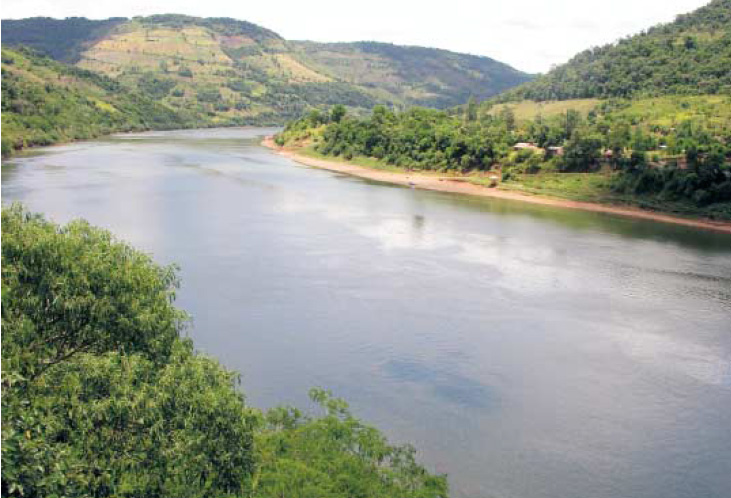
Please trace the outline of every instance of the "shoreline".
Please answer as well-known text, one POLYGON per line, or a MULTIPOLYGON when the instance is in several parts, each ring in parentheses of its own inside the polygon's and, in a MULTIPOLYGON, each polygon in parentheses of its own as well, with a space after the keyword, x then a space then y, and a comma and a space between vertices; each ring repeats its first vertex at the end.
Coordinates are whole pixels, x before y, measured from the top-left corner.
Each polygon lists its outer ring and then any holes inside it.
POLYGON ((307 166, 338 172, 367 179, 427 190, 437 191, 482 197, 496 198, 549 206, 609 214, 685 226, 722 233, 731 234, 731 222, 724 222, 701 219, 692 219, 631 207, 618 206, 538 196, 486 187, 445 177, 434 176, 415 173, 398 173, 368 168, 341 161, 317 159, 301 155, 290 149, 280 147, 274 143, 273 137, 268 136, 260 144, 280 155, 307 166))
POLYGON ((222 129, 249 128, 281 128, 281 125, 273 125, 269 126, 259 125, 220 125, 216 124, 211 126, 201 125, 179 128, 153 128, 134 130, 128 130, 112 131, 108 133, 101 133, 94 136, 83 138, 72 138, 65 140, 60 140, 49 144, 39 145, 35 144, 23 147, 19 149, 13 149, 9 154, 0 156, 0 160, 8 160, 16 158, 25 153, 40 149, 68 145, 81 142, 86 142, 104 138, 112 137, 116 135, 123 135, 152 132, 171 131, 201 130, 222 129))

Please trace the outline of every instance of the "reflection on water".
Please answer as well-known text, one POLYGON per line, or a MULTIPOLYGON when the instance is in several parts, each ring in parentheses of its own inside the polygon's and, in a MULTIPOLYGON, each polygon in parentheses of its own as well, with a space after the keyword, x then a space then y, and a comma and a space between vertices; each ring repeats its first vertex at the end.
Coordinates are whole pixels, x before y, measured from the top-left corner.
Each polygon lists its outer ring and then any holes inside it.
POLYGON ((158 261, 180 263, 183 282, 179 303, 194 316, 192 335, 198 347, 243 373, 245 393, 254 404, 307 403, 306 391, 317 384, 349 399, 356 413, 383 428, 395 440, 413 442, 431 469, 448 473, 456 496, 613 498, 619 496, 658 498, 725 497, 731 486, 731 304, 731 236, 596 213, 402 188, 307 168, 257 147, 258 136, 272 130, 228 129, 134 134, 37 150, 2 165, 2 202, 21 201, 61 222, 82 216, 153 254, 158 261))
POLYGON ((440 370, 433 366, 425 365, 413 361, 401 360, 390 360, 384 366, 384 370, 387 375, 400 381, 422 384, 429 387, 436 396, 447 402, 458 404, 465 407, 485 409, 495 402, 496 394, 491 392, 490 388, 486 385, 468 377, 440 370))

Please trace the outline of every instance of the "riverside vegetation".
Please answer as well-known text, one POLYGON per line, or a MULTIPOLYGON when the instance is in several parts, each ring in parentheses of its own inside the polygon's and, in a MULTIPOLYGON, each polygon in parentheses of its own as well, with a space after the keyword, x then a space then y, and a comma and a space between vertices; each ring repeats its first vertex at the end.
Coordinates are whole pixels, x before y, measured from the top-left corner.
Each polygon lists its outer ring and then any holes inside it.
POLYGON ((595 202, 624 203, 671 212, 731 220, 731 89, 728 69, 731 65, 731 0, 717 0, 695 12, 678 18, 675 23, 664 25, 606 47, 587 52, 546 75, 491 100, 479 104, 473 97, 466 105, 443 111, 415 108, 400 112, 378 105, 368 117, 344 116, 340 107, 329 115, 316 110, 288 125, 276 139, 279 145, 306 146, 310 153, 356 161, 366 165, 462 175, 477 183, 493 183, 489 177, 499 175, 502 188, 595 202))
POLYGON ((174 267, 159 267, 147 256, 80 220, 60 227, 16 205, 2 210, 2 467, 2 495, 21 497, 84 496, 269 497, 392 497, 433 498, 447 496, 446 478, 430 474, 416 463, 412 447, 390 445, 381 433, 352 416, 346 404, 323 390, 313 389, 310 396, 324 412, 318 416, 307 415, 295 408, 276 408, 265 412, 249 406, 238 386, 238 377, 212 359, 196 353, 190 340, 181 335, 187 321, 184 313, 173 306, 177 279, 174 267))

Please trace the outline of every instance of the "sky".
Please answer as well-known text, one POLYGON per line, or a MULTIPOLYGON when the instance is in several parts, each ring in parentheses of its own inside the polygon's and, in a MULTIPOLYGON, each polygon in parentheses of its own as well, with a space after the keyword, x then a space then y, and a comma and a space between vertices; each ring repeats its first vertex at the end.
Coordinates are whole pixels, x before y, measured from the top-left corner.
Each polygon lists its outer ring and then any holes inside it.
POLYGON ((62 18, 76 16, 97 19, 168 13, 179 13, 203 17, 229 17, 249 21, 272 30, 289 40, 311 40, 324 42, 365 40, 432 47, 490 57, 531 73, 545 72, 555 65, 565 62, 578 52, 591 47, 610 43, 659 23, 672 21, 678 14, 689 12, 705 4, 711 0, 454 0, 447 1, 409 0, 96 0, 2 0, 0 15, 4 20, 36 16, 62 18))

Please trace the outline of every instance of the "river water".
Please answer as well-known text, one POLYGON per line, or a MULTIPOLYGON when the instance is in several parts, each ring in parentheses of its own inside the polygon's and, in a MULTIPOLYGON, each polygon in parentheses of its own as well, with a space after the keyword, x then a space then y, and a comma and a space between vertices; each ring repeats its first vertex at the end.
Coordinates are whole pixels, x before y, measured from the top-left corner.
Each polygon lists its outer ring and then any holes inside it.
POLYGON ((265 407, 289 402, 307 407, 307 389, 320 385, 347 399, 356 414, 384 430, 393 441, 414 443, 428 468, 449 474, 453 495, 516 498, 723 498, 731 496, 731 237, 683 227, 500 200, 470 198, 380 184, 299 165, 257 145, 265 129, 228 129, 132 134, 42 149, 2 165, 2 202, 19 201, 61 223, 80 216, 106 228, 165 263, 179 263, 183 284, 177 303, 194 317, 190 333, 198 348, 240 372, 249 402, 265 407))

